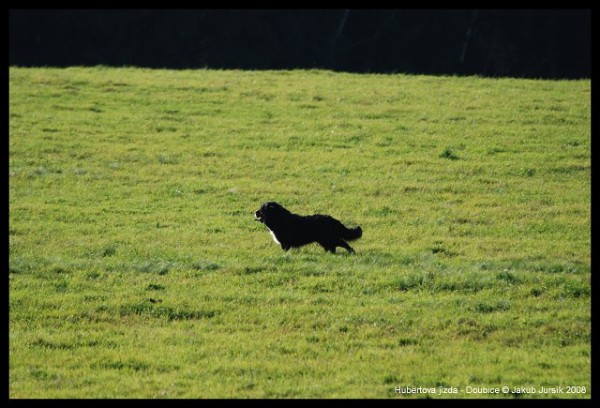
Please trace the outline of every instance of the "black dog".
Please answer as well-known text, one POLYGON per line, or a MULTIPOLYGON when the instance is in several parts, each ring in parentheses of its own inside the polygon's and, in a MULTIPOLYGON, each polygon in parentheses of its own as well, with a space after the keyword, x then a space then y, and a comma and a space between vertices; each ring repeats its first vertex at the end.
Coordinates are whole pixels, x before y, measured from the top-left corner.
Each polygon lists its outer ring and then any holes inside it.
POLYGON ((310 243, 317 242, 327 251, 335 253, 337 247, 342 247, 351 253, 355 252, 345 241, 355 240, 363 236, 361 227, 350 229, 346 227, 339 221, 328 215, 315 215, 303 216, 292 213, 276 202, 267 202, 258 210, 254 212, 255 218, 266 225, 276 243, 280 244, 284 252, 293 247, 299 247, 310 243))

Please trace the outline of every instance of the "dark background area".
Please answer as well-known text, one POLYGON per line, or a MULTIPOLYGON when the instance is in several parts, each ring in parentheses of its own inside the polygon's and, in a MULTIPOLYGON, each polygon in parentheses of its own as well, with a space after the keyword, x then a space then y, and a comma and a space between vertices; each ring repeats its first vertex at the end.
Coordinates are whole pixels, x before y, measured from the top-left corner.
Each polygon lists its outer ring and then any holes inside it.
POLYGON ((352 72, 405 73, 526 77, 535 78, 589 78, 591 74, 591 10, 583 10, 250 10, 14 10, 9 10, 9 64, 19 66, 84 66, 97 65, 166 68, 271 69, 318 68, 352 72))

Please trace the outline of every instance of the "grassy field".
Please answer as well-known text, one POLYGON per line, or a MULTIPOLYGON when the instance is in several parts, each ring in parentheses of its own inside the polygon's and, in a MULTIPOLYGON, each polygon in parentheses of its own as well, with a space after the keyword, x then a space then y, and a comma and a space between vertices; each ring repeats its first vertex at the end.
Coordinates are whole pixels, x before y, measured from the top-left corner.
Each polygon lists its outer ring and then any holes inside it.
POLYGON ((10 398, 591 398, 591 272, 590 267, 591 203, 591 82, 394 75, 360 75, 319 71, 181 71, 107 68, 29 69, 12 67, 9 71, 9 394, 10 398), (363 237, 352 244, 357 254, 327 254, 316 244, 284 253, 252 214, 264 201, 275 200, 297 213, 328 213, 350 226, 362 225, 363 237), (437 393, 408 393, 406 388, 433 388, 437 393), (445 387, 457 393, 439 394, 445 387))

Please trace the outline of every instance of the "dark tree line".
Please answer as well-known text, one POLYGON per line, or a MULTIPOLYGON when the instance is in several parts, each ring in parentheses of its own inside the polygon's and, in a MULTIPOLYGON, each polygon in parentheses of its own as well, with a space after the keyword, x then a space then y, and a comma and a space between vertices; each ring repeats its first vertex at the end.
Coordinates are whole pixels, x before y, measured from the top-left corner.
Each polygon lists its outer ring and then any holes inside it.
POLYGON ((9 64, 22 66, 122 65, 168 68, 219 68, 264 69, 319 68, 355 72, 390 72, 555 78, 578 78, 591 76, 591 12, 587 10, 273 10, 9 10, 9 64))

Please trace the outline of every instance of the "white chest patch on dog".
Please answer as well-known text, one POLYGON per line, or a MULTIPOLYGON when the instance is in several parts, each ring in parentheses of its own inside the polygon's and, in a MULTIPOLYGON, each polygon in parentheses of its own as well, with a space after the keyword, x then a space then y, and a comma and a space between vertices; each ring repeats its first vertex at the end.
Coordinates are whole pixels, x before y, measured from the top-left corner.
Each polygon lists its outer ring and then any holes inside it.
POLYGON ((274 241, 278 244, 280 244, 280 243, 277 239, 275 233, 269 229, 269 231, 274 241))

